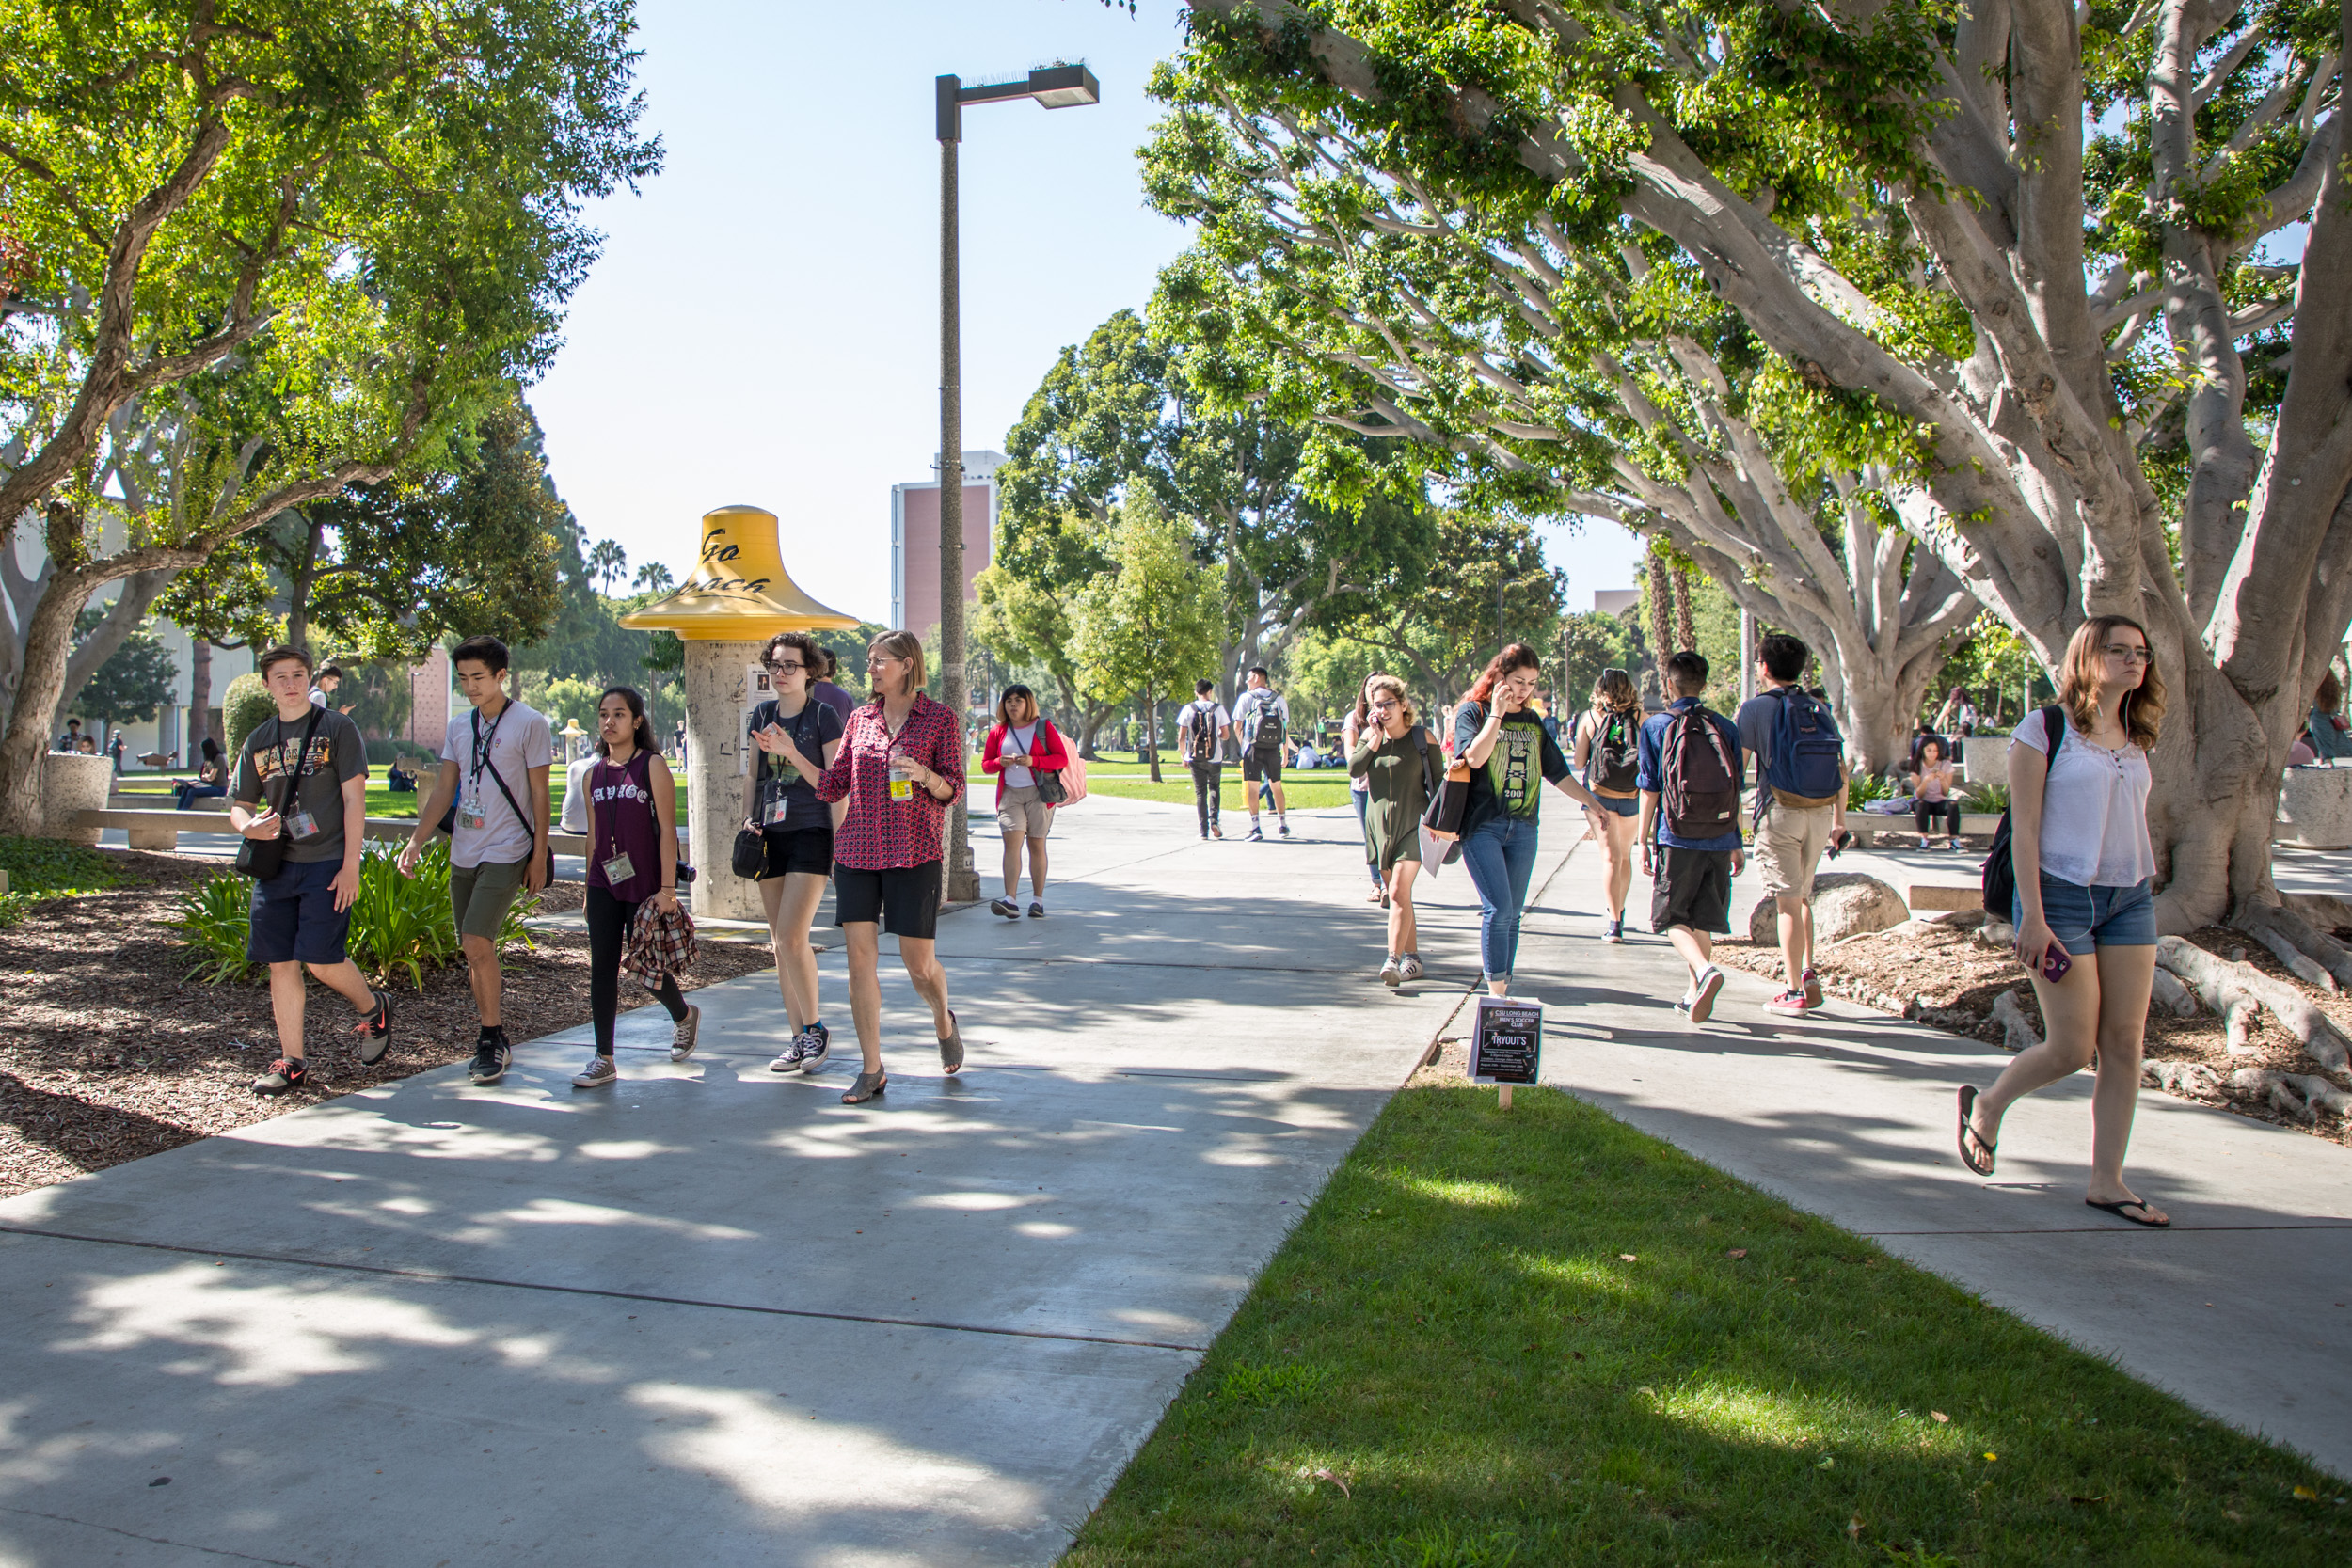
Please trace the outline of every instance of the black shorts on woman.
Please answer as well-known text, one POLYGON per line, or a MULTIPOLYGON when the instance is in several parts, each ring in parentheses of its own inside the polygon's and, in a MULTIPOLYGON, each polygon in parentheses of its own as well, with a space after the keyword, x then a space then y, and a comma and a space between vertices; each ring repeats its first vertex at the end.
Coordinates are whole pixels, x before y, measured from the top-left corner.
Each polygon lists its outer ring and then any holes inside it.
MULTIPOLYGON (((831 808, 817 800, 813 788, 791 768, 764 752, 759 752, 752 801, 754 818, 762 828, 763 865, 757 879, 763 880, 798 873, 826 877, 833 872, 833 832, 831 808)), ((844 731, 838 713, 811 698, 796 715, 785 718, 774 701, 762 703, 753 711, 748 732, 755 735, 773 722, 790 733, 796 750, 821 768, 826 746, 840 739, 844 731)))

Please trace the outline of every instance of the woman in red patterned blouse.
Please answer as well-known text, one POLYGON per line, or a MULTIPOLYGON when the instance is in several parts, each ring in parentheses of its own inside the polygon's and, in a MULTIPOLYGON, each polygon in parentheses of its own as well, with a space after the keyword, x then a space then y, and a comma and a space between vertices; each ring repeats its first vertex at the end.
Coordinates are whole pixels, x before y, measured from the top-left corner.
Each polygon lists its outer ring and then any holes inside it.
POLYGON ((834 841, 836 923, 846 933, 852 1012, 863 1055, 863 1069, 843 1102, 863 1102, 886 1088, 880 1037, 879 936, 883 929, 898 937, 908 979, 931 1009, 943 1067, 951 1075, 962 1066, 963 1048, 933 940, 941 895, 944 819, 964 792, 965 766, 961 725, 950 709, 923 694, 924 653, 918 638, 899 629, 884 634, 868 651, 868 676, 875 699, 852 712, 834 761, 820 770, 792 752, 785 757, 809 780, 820 800, 849 802, 834 841))

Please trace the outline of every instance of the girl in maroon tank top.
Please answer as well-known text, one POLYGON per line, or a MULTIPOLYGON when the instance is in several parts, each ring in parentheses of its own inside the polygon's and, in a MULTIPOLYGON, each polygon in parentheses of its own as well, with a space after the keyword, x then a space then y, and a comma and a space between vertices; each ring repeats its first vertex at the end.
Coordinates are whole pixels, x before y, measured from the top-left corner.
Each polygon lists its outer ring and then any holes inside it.
MULTIPOLYGON (((643 905, 651 901, 663 910, 675 908, 676 884, 675 785, 666 762, 655 747, 642 695, 628 687, 613 687, 603 693, 598 709, 599 762, 581 782, 588 794, 586 919, 591 942, 591 998, 596 1053, 572 1082, 579 1088, 602 1087, 618 1080, 613 1054, 620 968, 628 934, 643 905)), ((686 1005, 674 976, 665 974, 654 992, 675 1022, 671 1060, 683 1062, 694 1050, 700 1009, 686 1005)))

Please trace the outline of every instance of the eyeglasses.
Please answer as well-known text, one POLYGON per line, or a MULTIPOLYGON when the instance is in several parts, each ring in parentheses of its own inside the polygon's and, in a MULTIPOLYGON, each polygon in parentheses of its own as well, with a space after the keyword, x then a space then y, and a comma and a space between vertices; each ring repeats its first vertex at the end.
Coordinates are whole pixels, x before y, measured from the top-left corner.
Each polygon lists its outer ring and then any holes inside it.
POLYGON ((2102 650, 2107 657, 2121 661, 2127 660, 2142 663, 2153 663, 2153 653, 2148 647, 2137 645, 2108 644, 2102 650))
POLYGON ((1392 711, 1398 705, 1394 701, 1383 701, 1371 703, 1368 710, 1375 712, 1392 711))
POLYGON ((783 661, 769 660, 766 668, 778 673, 805 670, 807 666, 803 662, 795 660, 783 661))

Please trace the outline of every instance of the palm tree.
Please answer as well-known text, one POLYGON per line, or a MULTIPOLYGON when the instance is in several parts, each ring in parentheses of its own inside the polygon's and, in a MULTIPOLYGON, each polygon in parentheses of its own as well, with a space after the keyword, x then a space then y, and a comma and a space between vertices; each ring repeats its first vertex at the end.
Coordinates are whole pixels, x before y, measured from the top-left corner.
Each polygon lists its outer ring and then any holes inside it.
POLYGON ((608 539, 596 542, 586 554, 586 564, 591 577, 603 585, 608 594, 612 584, 626 572, 627 560, 625 550, 614 541, 608 539))
POLYGON ((674 586, 674 579, 668 566, 660 562, 650 562, 639 568, 634 578, 634 584, 638 590, 659 594, 666 592, 674 586))

